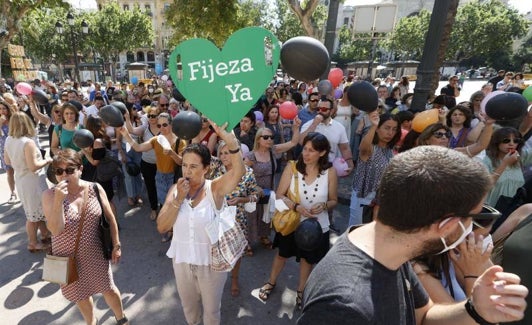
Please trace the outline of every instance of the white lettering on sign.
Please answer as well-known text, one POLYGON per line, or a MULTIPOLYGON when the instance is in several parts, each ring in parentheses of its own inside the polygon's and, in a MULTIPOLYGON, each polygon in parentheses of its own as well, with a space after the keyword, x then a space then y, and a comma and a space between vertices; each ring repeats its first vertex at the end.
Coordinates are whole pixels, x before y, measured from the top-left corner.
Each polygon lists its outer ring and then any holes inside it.
POLYGON ((244 88, 240 89, 242 86, 241 82, 237 84, 233 85, 226 85, 225 88, 230 92, 232 96, 231 103, 237 102, 240 101, 248 101, 253 100, 249 88, 244 88), (239 98, 236 97, 239 95, 239 98))
POLYGON ((233 75, 245 72, 249 72, 254 71, 250 58, 244 58, 240 60, 231 60, 228 62, 220 62, 215 65, 212 63, 212 59, 209 59, 207 63, 205 60, 199 61, 195 61, 188 64, 190 71, 190 81, 194 81, 198 79, 208 79, 209 84, 213 82, 216 76, 222 77, 228 74, 233 75))

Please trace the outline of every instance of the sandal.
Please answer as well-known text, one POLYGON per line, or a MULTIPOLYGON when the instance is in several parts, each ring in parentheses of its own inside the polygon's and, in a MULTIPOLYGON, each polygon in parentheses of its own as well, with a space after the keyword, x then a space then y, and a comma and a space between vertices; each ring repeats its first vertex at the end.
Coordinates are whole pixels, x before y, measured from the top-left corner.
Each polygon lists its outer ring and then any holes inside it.
POLYGON ((124 317, 119 320, 116 321, 116 324, 119 325, 125 325, 129 324, 129 322, 128 318, 124 315, 124 317))
POLYGON ((296 294, 296 306, 298 310, 301 310, 302 308, 303 292, 304 291, 297 291, 296 294))
POLYGON ((43 244, 39 243, 35 245, 28 245, 27 248, 30 253, 35 253, 48 250, 48 249, 50 246, 46 244, 43 244))
POLYGON ((156 210, 152 210, 150 216, 150 220, 154 221, 156 220, 158 215, 157 216, 157 212, 156 210))
POLYGON ((267 249, 273 249, 273 244, 269 238, 267 237, 262 237, 260 241, 261 241, 262 246, 267 249))
POLYGON ((10 200, 9 198, 8 203, 12 204, 16 202, 17 202, 17 195, 15 193, 11 193, 10 200))
POLYGON ((239 296, 240 292, 238 284, 238 277, 232 277, 231 286, 231 296, 235 297, 239 296))
POLYGON ((259 293, 259 298, 264 301, 266 301, 273 290, 275 288, 276 284, 272 284, 269 282, 267 282, 260 288, 259 293))
POLYGON ((245 250, 244 253, 245 256, 251 257, 253 256, 253 252, 252 248, 248 245, 245 250))

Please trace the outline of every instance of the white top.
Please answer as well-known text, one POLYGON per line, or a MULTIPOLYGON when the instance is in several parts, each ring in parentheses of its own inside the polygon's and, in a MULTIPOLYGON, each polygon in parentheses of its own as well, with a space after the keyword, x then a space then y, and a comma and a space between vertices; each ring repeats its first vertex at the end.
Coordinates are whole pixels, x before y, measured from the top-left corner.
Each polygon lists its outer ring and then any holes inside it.
MULTIPOLYGON (((304 183, 302 174, 298 172, 299 195, 300 205, 307 209, 309 209, 317 203, 323 203, 328 201, 328 169, 310 184, 304 183), (305 189, 308 193, 304 194, 305 189)), ((327 210, 326 210, 317 215, 318 221, 322 228, 323 233, 328 232, 330 223, 327 210)), ((294 194, 294 188, 295 186, 293 177, 290 185, 290 189, 294 194)), ((301 221, 302 221, 308 218, 301 216, 301 221)))
POLYGON ((205 184, 206 196, 201 200, 197 206, 193 208, 185 201, 181 205, 176 221, 173 227, 173 236, 170 247, 167 252, 167 256, 174 259, 175 263, 185 263, 193 265, 210 265, 210 254, 211 244, 205 228, 215 218, 215 207, 213 207, 208 195, 212 196, 211 189, 211 180, 205 180, 205 184))
MULTIPOLYGON (((329 154, 329 161, 332 162, 336 157, 341 156, 338 147, 339 144, 349 143, 346 133, 345 129, 343 125, 331 118, 327 124, 321 122, 316 128, 315 132, 318 132, 326 136, 331 146, 331 150, 329 154)), ((313 121, 314 120, 310 120, 301 127, 301 133, 305 132, 309 128, 313 121)))
POLYGON ((97 107, 94 105, 92 105, 85 108, 85 112, 87 116, 87 117, 92 116, 97 116, 99 115, 99 111, 97 107))

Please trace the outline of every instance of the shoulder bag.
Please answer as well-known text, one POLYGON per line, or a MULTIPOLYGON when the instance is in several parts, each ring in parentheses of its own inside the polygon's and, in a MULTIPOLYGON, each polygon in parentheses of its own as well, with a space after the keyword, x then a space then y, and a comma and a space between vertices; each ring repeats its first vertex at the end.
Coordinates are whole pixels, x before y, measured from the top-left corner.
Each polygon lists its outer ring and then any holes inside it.
POLYGON ((81 216, 75 243, 74 253, 72 255, 63 257, 50 254, 48 253, 44 259, 42 280, 50 282, 65 285, 70 284, 78 280, 79 278, 77 267, 76 255, 78 250, 80 238, 87 209, 87 205, 88 187, 84 191, 84 197, 81 216))
POLYGON ((218 211, 209 188, 208 196, 215 211, 215 217, 211 223, 207 225, 206 230, 211 244, 210 255, 211 259, 210 266, 211 270, 219 272, 226 272, 231 271, 236 263, 242 255, 248 243, 246 239, 243 231, 235 219, 236 213, 236 206, 228 206, 224 196, 223 208, 218 211))
POLYGON ((275 162, 272 151, 270 149, 269 154, 270 152, 271 173, 272 171, 271 178, 271 183, 272 189, 266 189, 268 193, 258 199, 257 204, 268 204, 270 196, 269 192, 273 191, 274 186, 275 166, 275 162))
POLYGON ((99 222, 98 226, 102 245, 103 252, 105 259, 110 260, 112 257, 113 246, 110 227, 109 223, 105 214, 98 188, 97 184, 93 184, 97 199, 100 205, 102 212, 99 222))
MULTIPOLYGON (((294 232, 298 226, 300 222, 300 214, 297 212, 289 209, 282 211, 276 210, 276 211, 272 219, 273 225, 277 233, 278 231, 281 235, 286 236, 294 232)), ((292 201, 296 203, 300 202, 299 198, 299 194, 298 173, 295 165, 295 161, 290 161, 289 163, 291 166, 293 174, 294 184, 295 193, 292 193, 289 188, 287 193, 287 197, 292 201)))

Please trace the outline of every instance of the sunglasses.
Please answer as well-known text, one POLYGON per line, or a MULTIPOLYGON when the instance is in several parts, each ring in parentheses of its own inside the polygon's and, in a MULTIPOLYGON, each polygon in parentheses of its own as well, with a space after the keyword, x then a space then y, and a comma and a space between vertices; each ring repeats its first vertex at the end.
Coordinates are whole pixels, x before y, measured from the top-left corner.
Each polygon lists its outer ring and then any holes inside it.
POLYGON ((321 107, 317 108, 322 112, 325 112, 331 109, 332 108, 326 107, 321 107))
POLYGON ((208 119, 206 118, 202 118, 202 122, 208 122, 208 119))
POLYGON ((150 118, 156 118, 159 116, 156 114, 148 114, 147 117, 150 118))
POLYGON ((311 100, 309 101, 311 102, 319 102, 319 99, 313 99, 311 100))
POLYGON ((157 124, 158 129, 159 128, 164 127, 168 127, 169 124, 167 123, 163 123, 161 124, 157 124))
POLYGON ((265 140, 268 140, 273 139, 273 135, 262 135, 261 138, 265 140))
POLYGON ((471 214, 463 216, 465 217, 469 217, 473 218, 473 222, 477 227, 482 228, 487 228, 491 226, 502 214, 497 210, 494 208, 490 206, 485 204, 482 208, 481 212, 477 214, 471 214))
POLYGON ((54 111, 54 113, 59 114, 62 112, 58 110, 56 111, 54 111))
POLYGON ((513 144, 518 144, 522 143, 523 140, 520 138, 516 138, 512 139, 508 138, 506 138, 502 140, 501 143, 507 144, 511 142, 515 143, 513 144))
POLYGON ((159 106, 163 107, 167 107, 170 105, 168 104, 159 104, 159 106))
POLYGON ((75 167, 68 167, 64 169, 62 168, 58 168, 54 169, 56 177, 57 176, 62 176, 65 171, 67 175, 71 175, 75 172, 77 168, 75 167))
POLYGON ((452 133, 451 131, 447 131, 445 132, 434 132, 433 135, 434 137, 439 139, 445 136, 448 140, 449 139, 452 137, 452 133))

